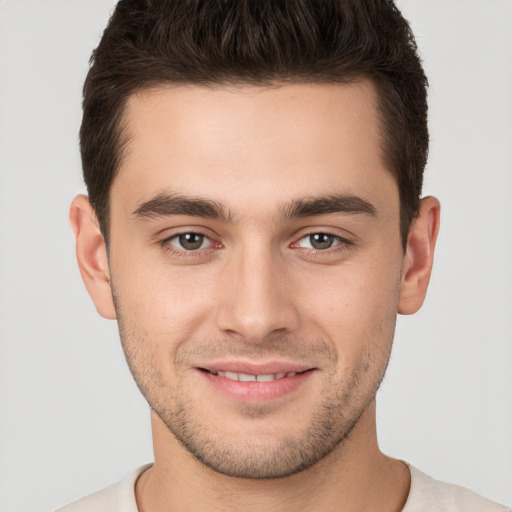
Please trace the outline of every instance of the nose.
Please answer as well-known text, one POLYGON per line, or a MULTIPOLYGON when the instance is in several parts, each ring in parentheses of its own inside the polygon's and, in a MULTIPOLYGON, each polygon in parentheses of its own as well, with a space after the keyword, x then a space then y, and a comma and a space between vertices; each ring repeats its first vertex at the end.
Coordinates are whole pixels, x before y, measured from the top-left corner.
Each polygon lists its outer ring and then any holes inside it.
POLYGON ((278 255, 273 255, 270 250, 261 250, 257 251, 246 251, 232 257, 223 274, 221 285, 223 292, 218 303, 217 316, 217 326, 226 334, 241 336, 246 342, 255 343, 264 342, 269 336, 279 334, 283 335, 288 334, 297 329, 299 321, 298 313, 294 305, 292 290, 293 284, 286 266, 286 262, 278 255))

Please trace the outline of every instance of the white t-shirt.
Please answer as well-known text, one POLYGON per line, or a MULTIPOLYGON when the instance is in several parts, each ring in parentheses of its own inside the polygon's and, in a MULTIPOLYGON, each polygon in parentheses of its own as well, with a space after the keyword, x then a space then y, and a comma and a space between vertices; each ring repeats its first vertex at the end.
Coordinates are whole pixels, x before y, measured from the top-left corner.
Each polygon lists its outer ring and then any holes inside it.
MULTIPOLYGON (((408 464, 411 475, 411 485, 408 498, 402 512, 512 512, 505 507, 488 500, 463 487, 435 480, 408 464)), ((57 512, 138 512, 135 497, 135 484, 138 478, 150 465, 145 465, 132 472, 122 481, 77 501, 58 510, 57 512)))

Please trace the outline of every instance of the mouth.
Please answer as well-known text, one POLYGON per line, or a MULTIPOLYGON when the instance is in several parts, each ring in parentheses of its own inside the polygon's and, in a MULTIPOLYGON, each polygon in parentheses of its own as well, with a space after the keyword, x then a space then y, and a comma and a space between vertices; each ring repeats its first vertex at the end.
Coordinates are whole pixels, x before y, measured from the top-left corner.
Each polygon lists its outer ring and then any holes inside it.
POLYGON ((225 363, 209 367, 198 367, 211 389, 231 399, 244 402, 265 402, 288 396, 294 396, 312 377, 315 373, 316 368, 308 368, 303 366, 288 364, 280 364, 258 365, 235 363, 225 363))
POLYGON ((287 378, 293 377, 300 373, 305 373, 303 372, 295 372, 295 371, 275 373, 259 374, 252 374, 218 370, 218 371, 213 370, 201 369, 201 370, 209 373, 216 376, 223 377, 227 379, 235 381, 248 382, 269 382, 282 379, 287 378))

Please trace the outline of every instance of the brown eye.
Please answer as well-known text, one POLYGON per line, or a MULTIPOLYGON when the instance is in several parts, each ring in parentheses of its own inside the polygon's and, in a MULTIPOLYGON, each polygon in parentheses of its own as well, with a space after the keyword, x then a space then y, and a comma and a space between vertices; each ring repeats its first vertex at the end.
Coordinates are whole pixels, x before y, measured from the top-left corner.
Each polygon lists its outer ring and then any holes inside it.
POLYGON ((352 241, 344 237, 327 232, 317 231, 319 232, 311 232, 303 236, 291 245, 291 248, 298 249, 302 249, 301 254, 306 255, 314 255, 319 257, 323 255, 327 258, 333 257, 336 255, 340 255, 342 251, 354 245, 352 241))
POLYGON ((194 251, 208 247, 211 245, 210 239, 204 235, 200 233, 189 232, 191 233, 184 233, 174 236, 167 241, 172 245, 182 250, 189 251, 194 251))
POLYGON ((324 233, 316 233, 308 236, 309 239, 309 243, 311 247, 317 250, 323 250, 328 249, 333 246, 336 241, 336 237, 332 235, 324 233))

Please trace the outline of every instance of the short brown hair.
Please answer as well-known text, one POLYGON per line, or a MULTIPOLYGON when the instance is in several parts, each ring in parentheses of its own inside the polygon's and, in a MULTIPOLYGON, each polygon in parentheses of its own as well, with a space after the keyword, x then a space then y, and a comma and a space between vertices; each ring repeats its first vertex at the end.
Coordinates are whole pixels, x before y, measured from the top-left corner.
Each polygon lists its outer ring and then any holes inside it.
POLYGON ((386 164, 397 180, 400 197, 400 229, 404 248, 412 219, 417 215, 428 148, 427 109, 427 81, 421 65, 413 35, 407 22, 391 0, 120 0, 117 5, 100 42, 91 59, 91 66, 84 85, 82 126, 80 136, 83 171, 91 203, 98 217, 103 234, 108 244, 109 196, 112 183, 120 164, 124 145, 122 119, 127 98, 139 90, 167 83, 207 85, 238 84, 266 85, 284 83, 344 83, 363 78, 369 79, 376 85, 386 164))

